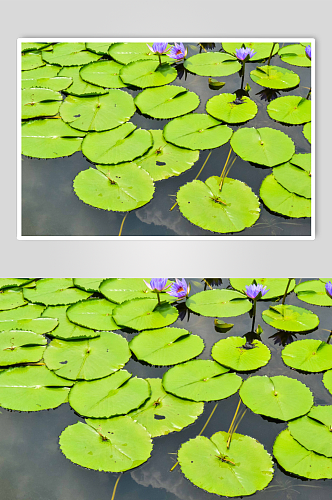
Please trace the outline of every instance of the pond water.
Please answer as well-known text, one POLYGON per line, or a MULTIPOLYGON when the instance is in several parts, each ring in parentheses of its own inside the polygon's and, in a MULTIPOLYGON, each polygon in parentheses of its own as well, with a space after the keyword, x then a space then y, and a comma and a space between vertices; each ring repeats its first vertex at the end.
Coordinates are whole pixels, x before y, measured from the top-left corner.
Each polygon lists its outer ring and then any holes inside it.
MULTIPOLYGON (((117 236, 125 213, 109 212, 92 207, 82 202, 73 192, 73 180, 80 171, 85 170, 91 165, 80 151, 69 157, 47 160, 23 157, 22 170, 22 236, 117 236)), ((211 150, 211 156, 198 179, 204 181, 211 176, 220 176, 231 146, 227 143, 216 149, 200 151, 199 159, 190 169, 179 176, 156 182, 156 189, 153 199, 143 207, 128 213, 122 231, 122 236, 212 236, 217 234, 194 225, 183 216, 177 207, 169 211, 176 200, 176 194, 180 187, 195 178, 203 165, 211 150)), ((232 236, 307 236, 311 234, 311 218, 291 218, 273 213, 261 202, 261 214, 256 224, 232 236)), ((303 125, 287 125, 276 122, 269 117, 266 111, 267 102, 256 94, 263 89, 250 79, 249 72, 259 66, 264 65, 260 62, 246 64, 245 85, 247 81, 251 88, 248 96, 257 103, 258 114, 243 126, 250 127, 269 127, 283 131, 294 140, 296 153, 310 153, 310 145, 302 133, 303 125)), ((238 73, 216 79, 227 82, 221 90, 213 90, 209 88, 208 78, 188 73, 175 80, 172 85, 184 86, 199 95, 201 103, 195 112, 204 114, 207 100, 221 92, 232 93, 241 87, 241 79, 238 73)), ((264 178, 272 172, 270 168, 252 164, 237 157, 228 177, 244 181, 259 197, 259 188, 264 178)), ((271 60, 271 64, 287 68, 297 73, 300 77, 300 86, 288 92, 281 91, 280 95, 298 95, 306 97, 311 86, 310 77, 310 68, 302 68, 284 63, 277 54, 271 60)), ((169 120, 153 119, 136 112, 130 121, 144 129, 162 129, 169 120)), ((188 57, 203 50, 197 43, 188 43, 188 57)), ((142 90, 124 89, 134 97, 142 90)), ((213 50, 218 51, 221 46, 218 42, 213 50)), ((239 125, 230 125, 235 132, 239 125)))
MULTIPOLYGON (((118 474, 97 472, 80 467, 65 458, 59 449, 58 437, 65 427, 82 419, 66 403, 54 410, 27 413, 13 412, 1 408, 0 421, 0 475, 2 498, 9 500, 70 500, 74 499, 87 500, 110 500, 118 474)), ((216 403, 205 403, 204 413, 193 424, 182 431, 153 439, 154 446, 151 458, 141 466, 123 474, 116 490, 115 499, 142 500, 213 500, 218 497, 196 487, 184 477, 178 465, 173 472, 169 472, 176 461, 176 453, 181 444, 199 434, 216 403)), ((332 480, 305 480, 287 473, 274 462, 275 474, 268 488, 251 496, 256 500, 288 500, 303 499, 330 500, 332 496, 332 480)), ((296 371, 284 365, 280 355, 282 348, 269 337, 276 333, 275 329, 264 323, 261 318, 261 312, 268 308, 271 302, 261 300, 257 305, 256 325, 260 324, 263 328, 262 340, 271 349, 272 357, 268 365, 258 370, 254 374, 274 376, 282 374, 299 380, 307 385, 314 394, 315 404, 332 404, 332 397, 322 384, 322 374, 307 374, 296 371)), ((235 325, 229 334, 221 334, 215 331, 214 319, 191 314, 189 319, 179 320, 171 326, 183 327, 204 338, 205 349, 199 358, 209 360, 212 344, 228 335, 242 336, 251 329, 251 320, 248 313, 228 320, 235 325)), ((259 441, 271 454, 274 440, 281 430, 286 429, 287 423, 265 418, 248 409, 238 428, 237 432, 251 436, 259 441)), ((209 437, 217 431, 228 430, 239 401, 238 393, 225 400, 221 400, 203 435, 209 437)), ((331 330, 331 308, 312 306, 298 300, 295 294, 291 292, 285 303, 307 308, 320 316, 320 324, 317 330, 305 336, 297 335, 297 339, 312 338, 327 339, 329 333, 323 330, 331 330)), ((161 377, 168 367, 153 367, 131 359, 125 368, 139 377, 161 377)), ((190 279, 193 293, 204 290, 204 283, 201 279, 190 279)), ((135 335, 119 331, 128 341, 135 335)), ((224 278, 220 288, 228 287, 229 282, 224 278)), ((241 373, 245 380, 249 373, 241 373)))

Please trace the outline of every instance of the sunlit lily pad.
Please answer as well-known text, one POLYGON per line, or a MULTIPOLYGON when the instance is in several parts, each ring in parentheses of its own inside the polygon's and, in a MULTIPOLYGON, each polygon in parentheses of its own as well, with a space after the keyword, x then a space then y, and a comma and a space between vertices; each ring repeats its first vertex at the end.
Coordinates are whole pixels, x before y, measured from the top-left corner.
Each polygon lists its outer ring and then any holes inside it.
POLYGON ((290 70, 286 69, 282 67, 273 66, 265 65, 267 66, 258 67, 250 72, 250 76, 253 81, 257 84, 262 86, 266 88, 279 89, 287 89, 296 87, 300 82, 300 78, 297 74, 290 70))
MULTIPOLYGON (((159 61, 158 55, 153 53, 148 47, 147 43, 140 43, 125 42, 121 43, 113 43, 109 49, 108 53, 113 59, 122 64, 126 65, 132 62, 140 60, 146 60, 159 61)), ((174 61, 166 55, 161 55, 161 62, 169 62, 174 61)), ((153 42, 149 43, 152 48, 153 42)), ((171 48, 170 44, 167 48, 171 48)))
POLYGON ((187 114, 197 108, 200 102, 199 96, 193 92, 188 91, 185 87, 174 85, 165 86, 153 88, 149 88, 141 92, 136 96, 135 101, 136 106, 140 109, 141 113, 151 116, 154 118, 167 119, 176 117, 187 114))
MULTIPOLYGON (((250 58, 250 62, 252 62, 267 58, 270 56, 272 49, 273 43, 269 43, 265 42, 262 43, 258 42, 243 42, 245 43, 237 42, 223 42, 222 46, 225 51, 234 55, 236 55, 236 49, 240 49, 243 45, 247 48, 252 49, 257 54, 250 58)), ((272 55, 274 55, 278 52, 279 48, 279 44, 275 42, 272 55)))
POLYGON ((21 45, 21 52, 32 51, 39 50, 47 47, 51 45, 51 43, 49 42, 22 42, 21 45))
POLYGON ((308 141, 311 145, 311 122, 307 123, 306 123, 303 128, 303 134, 304 136, 308 141))
POLYGON ((299 167, 309 173, 311 172, 311 153, 299 153, 301 154, 296 154, 290 159, 290 163, 299 167))
POLYGON ((32 289, 24 289, 24 296, 29 302, 45 304, 46 305, 62 305, 71 304, 87 298, 92 294, 78 289, 74 287, 73 280, 69 278, 49 278, 47 279, 42 279, 38 281, 36 287, 32 289))
POLYGON ((78 66, 82 65, 98 60, 101 56, 86 50, 85 43, 79 42, 73 43, 69 43, 59 43, 55 44, 52 51, 48 51, 42 50, 42 56, 43 60, 50 64, 53 64, 61 66, 78 66))
POLYGON ((74 278, 73 281, 75 286, 89 292, 98 292, 101 284, 104 280, 103 278, 74 278))
POLYGON ((311 199, 300 196, 284 188, 275 178, 273 174, 269 174, 263 181, 260 188, 260 196, 264 203, 271 211, 295 218, 307 217, 311 217, 311 199))
POLYGON ((43 60, 40 52, 26 52, 22 54, 21 59, 21 67, 22 71, 27 70, 31 70, 45 65, 45 61, 43 60))
POLYGON ((115 304, 105 299, 91 299, 76 303, 67 309, 67 316, 70 321, 84 327, 96 330, 104 330, 108 331, 119 328, 113 318, 113 312, 115 304))
POLYGON ((44 116, 53 116, 58 113, 62 99, 61 93, 49 89, 35 88, 30 88, 22 90, 21 111, 21 119, 29 119, 44 116))
POLYGON ((26 285, 31 284, 34 280, 30 278, 0 278, 0 290, 2 290, 6 288, 11 288, 18 287, 26 285))
MULTIPOLYGON (((65 305, 66 306, 50 306, 46 308, 42 315, 48 318, 56 318, 60 324, 48 334, 52 337, 58 338, 66 340, 73 340, 89 338, 93 338, 99 336, 99 333, 95 332, 94 330, 82 327, 69 321, 66 312, 69 306, 65 305)), ((30 326, 33 328, 33 325, 30 326)))
POLYGON ((107 55, 109 49, 112 44, 112 43, 95 42, 85 43, 87 51, 88 50, 94 52, 101 55, 107 55))
POLYGON ((208 100, 206 106, 206 111, 215 118, 224 122, 232 124, 245 122, 253 118, 257 113, 258 109, 256 103, 246 96, 242 97, 240 103, 235 102, 237 98, 236 94, 224 93, 214 96, 208 100))
POLYGON ((326 292, 325 283, 319 280, 312 280, 303 282, 296 286, 295 291, 299 299, 307 303, 315 305, 324 306, 332 306, 332 300, 326 292))
POLYGON ((309 173, 301 168, 299 168, 288 161, 287 163, 278 166, 273 168, 273 175, 277 182, 290 192, 294 193, 300 196, 307 198, 311 198, 311 177, 309 173))
POLYGON ((65 93, 70 95, 83 96, 92 96, 106 94, 108 93, 108 90, 103 88, 103 87, 91 84, 83 80, 80 75, 81 66, 77 67, 65 67, 60 70, 58 76, 71 78, 73 81, 72 85, 65 89, 65 93))
POLYGON ((255 413, 267 416, 271 418, 287 421, 296 418, 305 414, 310 410, 313 405, 313 396, 309 388, 299 380, 290 378, 282 375, 272 377, 264 376, 253 376, 244 381, 239 392, 243 403, 251 409, 255 413))
POLYGON ((166 85, 172 82, 177 78, 177 70, 168 63, 159 64, 159 61, 151 60, 141 60, 139 61, 132 62, 122 67, 119 74, 124 83, 132 85, 139 88, 156 87, 166 85))
MULTIPOLYGON (((0 321, 13 320, 30 319, 39 318, 45 309, 44 305, 37 304, 33 304, 25 303, 26 304, 14 309, 8 310, 0 311, 0 321)), ((0 325, 0 331, 8 329, 18 329, 16 328, 3 328, 2 329, 0 325)), ((41 333, 40 331, 35 333, 41 333)))
POLYGON ((30 331, 12 330, 0 332, 0 366, 14 365, 14 364, 39 361, 42 357, 47 343, 47 341, 43 335, 37 334, 30 331))
POLYGON ((114 309, 113 316, 118 325, 125 326, 139 331, 147 329, 153 329, 165 327, 175 322, 178 317, 178 311, 176 308, 165 302, 158 305, 158 300, 153 298, 137 298, 123 303, 119 305, 114 309))
POLYGON ((177 194, 177 201, 181 212, 189 221, 198 226, 211 231, 222 233, 238 232, 253 225, 259 217, 260 213, 260 205, 257 197, 250 188, 245 183, 235 179, 225 178, 222 187, 222 191, 219 190, 220 182, 220 177, 210 177, 204 182, 199 180, 195 180, 184 185, 180 188, 177 194))
POLYGON ((85 81, 89 83, 103 87, 110 88, 117 88, 115 89, 126 87, 126 85, 121 79, 119 75, 120 69, 124 66, 114 61, 96 61, 82 67, 80 71, 80 77, 85 81))
POLYGON ((239 337, 228 337, 217 342, 213 345, 211 355, 217 362, 236 371, 246 371, 255 370, 267 364, 271 357, 271 353, 268 347, 258 340, 253 340, 251 344, 247 345, 245 338, 239 337))
POLYGON ((33 69, 22 72, 21 83, 22 89, 33 88, 39 88, 50 89, 54 91, 58 91, 63 90, 69 87, 72 83, 72 78, 67 77, 63 76, 57 76, 59 72, 60 68, 57 66, 50 65, 46 65, 39 68, 33 69))
POLYGON ((332 345, 317 339, 305 339, 293 342, 285 347, 282 352, 282 358, 286 365, 299 370, 310 372, 321 372, 332 368, 332 345))
POLYGON ((217 77, 220 76, 227 76, 238 72, 241 68, 241 64, 238 62, 237 58, 228 54, 217 52, 204 52, 206 53, 197 54, 188 58, 184 62, 184 67, 192 73, 203 76, 217 77))
POLYGON ((0 311, 8 310, 17 308, 27 303, 25 299, 24 298, 23 293, 21 290, 9 289, 5 289, 7 290, 2 290, 0 294, 0 311))
POLYGON ((293 420, 289 424, 289 429, 293 438, 297 440, 304 447, 315 452, 328 457, 332 457, 332 405, 327 406, 314 406, 306 416, 293 420))
POLYGON ((57 319, 49 317, 40 317, 45 307, 37 304, 29 304, 6 311, 0 311, 0 331, 7 330, 27 330, 35 333, 42 334, 49 333, 57 327, 58 323, 57 319))
POLYGON ((326 372, 323 377, 323 382, 327 390, 332 394, 332 370, 330 370, 326 372))
MULTIPOLYGON (((109 300, 118 304, 137 298, 157 298, 156 292, 150 290, 142 278, 111 278, 103 281, 99 291, 109 300)), ((160 298, 161 302, 165 301, 172 302, 176 300, 171 296, 165 292, 160 292, 160 298)), ((168 290, 172 282, 168 280, 166 284, 168 290)), ((149 280, 144 279, 148 284, 149 280)))
POLYGON ((252 303, 243 294, 233 290, 219 289, 212 290, 208 290, 197 293, 189 297, 186 302, 187 307, 193 311, 204 316, 213 317, 234 317, 248 312, 252 307, 252 303))
POLYGON ((270 306, 269 309, 262 312, 262 317, 264 321, 278 330, 298 332, 305 331, 309 331, 315 329, 319 323, 319 317, 311 311, 300 307, 289 305, 281 305, 270 306))
MULTIPOLYGON (((246 286, 250 286, 255 280, 256 284, 260 284, 268 289, 267 293, 262 296, 260 300, 270 300, 273 298, 282 297, 285 293, 288 282, 288 278, 230 278, 230 283, 232 287, 246 294, 246 286)), ((293 278, 288 288, 288 294, 295 288, 296 283, 293 278)))
POLYGON ((291 45, 287 45, 279 49, 279 53, 281 60, 287 63, 295 66, 306 67, 311 67, 311 60, 306 56, 305 47, 301 44, 293 44, 291 45))
POLYGON ((274 99, 270 102, 267 107, 267 112, 271 118, 279 122, 290 124, 301 124, 311 121, 311 101, 304 98, 300 96, 285 96, 274 99))

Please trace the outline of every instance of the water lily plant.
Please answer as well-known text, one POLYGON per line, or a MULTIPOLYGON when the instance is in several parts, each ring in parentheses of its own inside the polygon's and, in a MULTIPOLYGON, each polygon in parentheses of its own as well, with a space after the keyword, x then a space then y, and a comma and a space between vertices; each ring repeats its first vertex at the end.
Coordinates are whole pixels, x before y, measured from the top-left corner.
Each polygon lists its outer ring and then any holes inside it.
POLYGON ((242 48, 234 50, 235 51, 237 59, 242 62, 242 68, 241 70, 242 74, 241 89, 243 89, 244 80, 245 68, 245 63, 251 59, 256 53, 253 49, 240 47, 242 48))
POLYGON ((148 284, 145 280, 143 280, 147 287, 153 292, 157 293, 158 303, 159 305, 160 303, 160 292, 166 291, 171 285, 167 285, 168 278, 152 278, 148 284))
POLYGON ((186 56, 188 51, 187 49, 181 41, 179 44, 175 42, 175 45, 170 49, 170 53, 166 55, 178 61, 183 60, 186 56))
POLYGON ((167 293, 172 296, 177 298, 177 300, 179 300, 188 296, 190 292, 190 283, 187 284, 185 279, 183 278, 182 280, 176 279, 176 282, 171 285, 171 289, 167 293))
POLYGON ((168 42, 155 42, 157 43, 153 43, 152 48, 148 43, 147 45, 151 52, 158 55, 160 65, 162 64, 161 60, 161 56, 162 54, 166 54, 170 49, 167 49, 168 42))
POLYGON ((253 318, 252 323, 252 332, 254 332, 255 321, 256 311, 256 307, 257 301, 265 295, 269 290, 267 287, 260 284, 256 285, 257 284, 253 284, 245 286, 246 292, 247 297, 251 299, 253 302, 253 307, 251 311, 250 312, 251 317, 253 318))

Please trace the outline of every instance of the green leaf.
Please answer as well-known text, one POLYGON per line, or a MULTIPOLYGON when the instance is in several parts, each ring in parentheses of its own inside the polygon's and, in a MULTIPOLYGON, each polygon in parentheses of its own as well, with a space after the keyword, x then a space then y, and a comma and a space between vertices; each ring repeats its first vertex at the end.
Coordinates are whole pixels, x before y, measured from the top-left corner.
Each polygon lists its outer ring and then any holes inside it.
POLYGON ((268 324, 279 330, 293 332, 303 332, 315 329, 319 324, 319 317, 311 311, 300 307, 289 305, 281 305, 271 306, 269 309, 262 312, 262 319, 268 324))
POLYGON ((215 118, 224 122, 233 124, 245 122, 253 118, 257 113, 258 109, 256 103, 249 98, 245 96, 241 98, 242 104, 233 103, 237 98, 236 94, 225 93, 214 96, 206 102, 206 111, 215 118))
POLYGON ((216 120, 210 116, 206 114, 193 113, 179 118, 176 118, 165 125, 163 132, 165 140, 180 147, 195 150, 199 149, 202 150, 216 148, 228 142, 233 133, 232 129, 226 125, 222 125, 220 121, 216 120))
POLYGON ((323 381, 324 385, 328 391, 332 394, 332 370, 329 370, 328 372, 327 370, 323 377, 323 381))
POLYGON ((234 325, 235 324, 227 323, 221 320, 215 319, 214 322, 214 327, 217 332, 222 333, 226 333, 232 329, 234 325))
POLYGON ((311 101, 306 99, 299 96, 283 96, 275 99, 268 104, 267 108, 267 112, 271 118, 279 122, 290 124, 302 124, 311 121, 311 101))
POLYGON ((93 330, 85 328, 77 325, 69 321, 66 314, 68 307, 67 305, 63 306, 50 306, 46 308, 42 315, 51 318, 55 318, 59 321, 59 325, 49 333, 49 336, 62 339, 68 340, 72 340, 88 338, 94 338, 100 335, 93 330))
MULTIPOLYGON (((256 52, 254 56, 250 58, 249 62, 252 62, 264 59, 269 57, 271 53, 272 49, 273 43, 247 42, 243 43, 239 42, 223 42, 222 46, 225 51, 234 55, 236 55, 236 49, 240 49, 242 47, 249 48, 256 52)), ((278 52, 280 44, 276 43, 273 49, 272 55, 274 55, 278 52)))
POLYGON ((60 435, 59 442, 61 450, 66 457, 73 462, 85 468, 101 471, 112 472, 122 472, 138 466, 145 462, 150 456, 152 449, 151 437, 143 426, 135 422, 129 416, 123 416, 110 419, 87 419, 85 425, 81 422, 68 426, 60 435))
MULTIPOLYGON (((255 281, 257 285, 261 284, 269 290, 260 300, 271 300, 284 295, 288 282, 288 278, 230 278, 230 283, 233 288, 246 294, 246 286, 250 286, 255 281)), ((288 288, 288 293, 294 290, 296 283, 294 279, 292 279, 288 288)))
POLYGON ((272 211, 278 213, 294 218, 309 217, 311 216, 311 199, 300 196, 285 189, 282 185, 278 183, 273 174, 269 174, 263 181, 260 188, 260 196, 265 205, 272 211))
POLYGON ((35 88, 31 88, 22 90, 21 111, 21 119, 27 119, 44 116, 52 116, 57 114, 59 110, 62 99, 61 93, 49 89, 35 88))
POLYGON ((152 145, 152 137, 149 131, 141 129, 137 129, 135 124, 128 122, 112 130, 103 132, 90 132, 85 138, 82 145, 82 152, 91 162, 102 164, 116 164, 131 161, 138 157, 142 156, 152 145))
POLYGON ((309 173, 311 172, 311 153, 305 153, 301 154, 296 154, 290 159, 290 163, 299 167, 309 173))
MULTIPOLYGON (((140 60, 148 60, 160 63, 159 61, 158 55, 151 52, 148 47, 147 43, 137 43, 125 42, 123 43, 113 43, 109 49, 108 53, 113 59, 122 64, 126 65, 132 62, 140 60)), ((161 55, 161 62, 169 62, 174 60, 171 59, 166 55, 161 55)), ((148 44, 152 47, 153 41, 148 44)), ((167 49, 172 46, 168 44, 167 49)))
POLYGON ((87 298, 92 294, 81 290, 74 287, 73 280, 69 278, 51 278, 49 279, 42 279, 38 281, 36 287, 32 289, 24 289, 24 296, 29 302, 45 304, 46 305, 64 305, 74 303, 87 298))
POLYGON ((90 43, 85 43, 86 49, 90 51, 94 52, 101 55, 107 55, 109 49, 112 44, 113 43, 104 43, 92 42, 90 43))
POLYGON ((69 402, 73 409, 81 415, 96 418, 107 418, 122 414, 126 414, 130 411, 139 407, 149 398, 151 392, 149 384, 145 379, 135 377, 131 378, 131 374, 125 370, 120 370, 104 378, 87 382, 77 382, 72 389, 69 396, 69 402))
POLYGON ((75 286, 89 292, 98 292, 101 284, 104 280, 103 278, 98 278, 100 279, 94 278, 75 278, 74 277, 73 282, 75 286))
POLYGON ((100 332, 100 336, 92 339, 67 341, 59 339, 52 340, 45 351, 44 358, 46 364, 48 368, 56 372, 56 374, 64 378, 74 380, 78 379, 91 380, 102 378, 120 369, 127 363, 130 358, 130 351, 126 339, 120 335, 112 332, 100 332))
POLYGON ((2 331, 0 337, 0 366, 4 366, 29 362, 38 362, 42 357, 47 341, 43 336, 30 331, 12 330, 7 331, 2 331))
POLYGON ((286 346, 281 353, 284 363, 289 366, 296 369, 308 372, 321 372, 332 368, 332 345, 328 344, 317 339, 305 339, 296 341, 286 346))
POLYGON ((252 304, 247 298, 247 297, 240 293, 232 290, 220 289, 214 289, 212 290, 208 290, 197 293, 189 297, 186 302, 187 307, 193 311, 204 316, 213 317, 231 317, 238 316, 247 312, 252 309, 252 304))
POLYGON ((2 290, 6 288, 12 288, 17 287, 24 286, 33 282, 33 279, 27 278, 0 278, 0 290, 2 290))
POLYGON ((332 306, 332 300, 326 292, 325 283, 319 280, 312 280, 303 282, 296 286, 295 291, 299 299, 307 303, 315 305, 324 306, 332 306))
POLYGON ((153 329, 165 327, 175 322, 178 317, 178 311, 176 308, 165 302, 158 305, 158 300, 153 298, 137 298, 123 303, 117 306, 114 311, 114 318, 117 324, 131 328, 139 331, 147 329, 153 329))
POLYGON ((125 66, 120 71, 120 77, 124 83, 140 88, 155 87, 163 86, 172 82, 176 79, 177 75, 176 69, 167 63, 159 64, 159 61, 151 60, 139 60, 141 61, 132 62, 125 66))
POLYGON ((246 371, 255 370, 267 364, 271 357, 271 353, 268 347, 258 340, 253 340, 250 347, 246 347, 246 339, 241 337, 228 337, 217 342, 213 345, 211 355, 217 362, 236 371, 246 371))
POLYGON ((295 154, 295 147, 291 138, 281 131, 267 127, 257 129, 253 127, 239 129, 233 134, 230 143, 235 153, 240 156, 243 160, 271 167, 289 160, 295 154))
POLYGON ((209 78, 209 86, 212 90, 213 89, 217 90, 223 87, 226 83, 227 82, 219 82, 219 81, 212 78, 209 78))
POLYGON ((35 42, 22 42, 21 45, 21 52, 31 51, 38 50, 45 48, 51 45, 51 43, 35 42))
POLYGON ((242 378, 234 373, 227 373, 230 369, 220 365, 213 360, 194 360, 174 366, 165 373, 162 380, 163 386, 166 391, 182 398, 195 401, 208 401, 225 399, 237 392, 242 383, 242 378))
MULTIPOLYGON (((37 318, 41 315, 45 308, 45 306, 34 304, 25 303, 25 305, 16 308, 11 310, 4 311, 0 311, 0 321, 12 320, 31 319, 37 318)), ((7 329, 0 326, 0 331, 7 329)), ((15 328, 7 328, 10 329, 17 329, 15 328)))
MULTIPOLYGON (((111 278, 103 281, 99 291, 109 300, 118 304, 137 298, 157 298, 156 292, 151 291, 144 282, 142 278, 111 278)), ((165 301, 174 302, 176 299, 165 292, 161 292, 160 295, 161 302, 165 301)), ((172 282, 168 280, 165 286, 169 287, 172 282)))
POLYGON ((26 52, 22 54, 21 59, 21 69, 22 71, 35 69, 45 65, 45 61, 43 60, 40 52, 26 52))
POLYGON ((81 78, 80 73, 82 67, 80 66, 78 67, 68 67, 62 68, 58 75, 60 77, 67 77, 72 78, 73 82, 65 91, 66 94, 80 96, 92 96, 106 94, 108 93, 108 90, 96 85, 93 85, 85 81, 81 78))
POLYGON ((54 91, 58 91, 63 90, 69 87, 72 83, 72 78, 67 77, 63 76, 57 76, 59 71, 59 67, 50 65, 45 65, 45 66, 38 68, 22 72, 21 85, 22 89, 34 88, 39 87, 46 89, 50 89, 54 91))
POLYGON ((209 52, 197 54, 188 58, 184 62, 184 67, 192 73, 203 76, 217 77, 222 76, 228 76, 237 72, 241 69, 241 65, 235 57, 230 55, 218 52, 209 52))
POLYGON ((117 88, 115 89, 126 87, 119 75, 120 69, 124 66, 114 61, 99 61, 97 62, 93 62, 82 67, 80 71, 80 77, 85 81, 94 85, 109 88, 117 88))
POLYGON ((277 182, 290 192, 306 198, 311 198, 311 175, 307 172, 301 168, 295 166, 289 162, 281 165, 273 168, 273 175, 277 182))
POLYGON ((187 114, 197 108, 200 102, 199 96, 193 92, 188 91, 185 87, 174 85, 168 85, 163 87, 149 88, 139 93, 135 98, 135 103, 141 112, 154 118, 167 119, 176 117, 187 114))
POLYGON ((9 289, 5 290, 2 290, 0 294, 0 311, 8 310, 17 308, 26 304, 23 294, 21 290, 9 289))
POLYGON ((290 70, 281 67, 273 66, 265 65, 267 66, 258 67, 250 72, 250 76, 253 81, 258 84, 266 88, 279 89, 288 89, 296 87, 300 82, 300 78, 297 74, 290 70))
POLYGON ((49 333, 57 327, 58 323, 57 319, 46 317, 39 317, 45 308, 46 307, 34 304, 28 304, 8 311, 0 311, 0 331, 5 330, 26 330, 41 334, 49 333))
POLYGON ((243 403, 251 409, 255 413, 267 416, 271 418, 287 421, 296 418, 305 414, 310 410, 313 405, 313 396, 309 388, 299 380, 290 378, 282 375, 272 377, 264 376, 253 376, 244 381, 240 389, 239 393, 243 403))
POLYGON ((94 330, 104 330, 109 331, 119 329, 113 318, 113 311, 115 304, 105 299, 89 299, 70 306, 67 310, 67 316, 70 321, 84 327, 93 329, 94 330))
POLYGON ((91 62, 100 59, 100 55, 95 54, 86 50, 85 49, 85 43, 77 42, 75 43, 59 43, 55 44, 52 51, 42 51, 42 56, 43 60, 50 64, 62 66, 80 66, 91 62))
POLYGON ((281 60, 287 63, 295 66, 306 67, 311 67, 311 60, 306 56, 305 47, 301 44, 293 44, 291 45, 287 45, 279 49, 279 53, 281 60))
POLYGON ((306 123, 303 128, 303 134, 304 136, 308 141, 311 145, 311 122, 307 123, 306 123))
POLYGON ((326 406, 314 406, 306 416, 293 420, 289 424, 289 429, 293 438, 295 439, 303 446, 307 449, 328 457, 332 457, 332 406, 326 406))
POLYGON ((183 400, 165 392, 163 388, 161 379, 155 378, 146 379, 149 383, 152 391, 148 400, 139 408, 129 413, 131 418, 145 427, 152 437, 155 437, 168 434, 175 431, 179 431, 191 424, 201 415, 204 409, 204 404, 200 402, 194 402, 183 400))

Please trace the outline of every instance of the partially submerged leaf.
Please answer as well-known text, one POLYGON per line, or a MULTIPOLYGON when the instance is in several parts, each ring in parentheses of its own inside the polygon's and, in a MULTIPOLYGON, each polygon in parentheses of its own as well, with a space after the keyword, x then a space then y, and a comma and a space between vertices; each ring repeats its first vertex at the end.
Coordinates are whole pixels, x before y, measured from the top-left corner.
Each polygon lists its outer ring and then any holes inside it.
POLYGON ((313 330, 319 325, 319 317, 311 311, 300 307, 289 305, 281 305, 271 306, 269 309, 262 312, 262 317, 265 322, 277 329, 280 330, 292 332, 303 332, 313 330))
POLYGON ((281 67, 266 65, 267 66, 258 67, 250 72, 250 76, 253 81, 258 84, 266 88, 279 89, 288 89, 296 87, 300 82, 300 78, 297 74, 290 70, 281 67))

